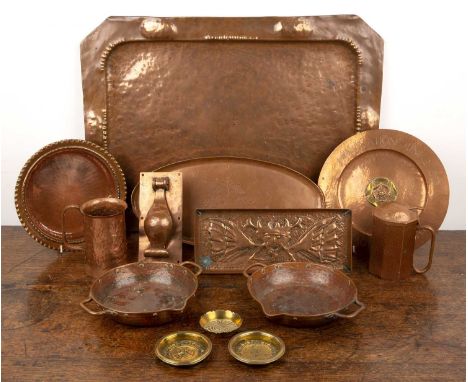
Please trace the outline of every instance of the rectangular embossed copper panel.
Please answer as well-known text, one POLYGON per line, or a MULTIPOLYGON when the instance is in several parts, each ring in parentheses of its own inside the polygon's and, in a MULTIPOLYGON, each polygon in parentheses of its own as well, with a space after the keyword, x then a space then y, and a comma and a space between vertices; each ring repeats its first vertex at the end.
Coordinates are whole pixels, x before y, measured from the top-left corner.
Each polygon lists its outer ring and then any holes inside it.
POLYGON ((352 263, 351 211, 346 209, 305 209, 301 210, 198 210, 195 231, 195 261, 202 266, 205 273, 241 273, 247 266, 257 262, 269 264, 292 261, 309 261, 330 266, 335 269, 351 271, 352 263))
MULTIPOLYGON (((182 198, 182 174, 179 172, 142 172, 140 175, 140 183, 139 204, 140 208, 139 231, 139 246, 138 257, 139 261, 146 260, 173 262, 182 262, 182 207, 183 203, 182 198), (171 228, 169 228, 167 234, 168 239, 166 247, 168 254, 161 254, 145 255, 145 251, 150 247, 150 241, 145 228, 146 219, 153 219, 157 221, 154 227, 147 228, 160 237, 165 228, 161 226, 160 222, 166 217, 165 212, 169 213, 171 218, 171 228), (159 180, 168 178, 168 190, 165 191, 163 197, 166 201, 156 200, 155 206, 155 198, 156 194, 153 188, 153 179, 159 180), (152 212, 153 205, 157 209, 156 213, 152 212)), ((160 188, 157 192, 163 193, 160 188)))
POLYGON ((86 138, 104 146, 115 156, 123 168, 130 189, 138 182, 139 171, 148 171, 177 161, 208 156, 232 156, 252 158, 285 165, 315 179, 325 159, 335 146, 357 131, 378 128, 382 77, 383 40, 358 16, 337 16, 268 18, 181 18, 113 17, 106 20, 82 42, 81 48, 86 138))

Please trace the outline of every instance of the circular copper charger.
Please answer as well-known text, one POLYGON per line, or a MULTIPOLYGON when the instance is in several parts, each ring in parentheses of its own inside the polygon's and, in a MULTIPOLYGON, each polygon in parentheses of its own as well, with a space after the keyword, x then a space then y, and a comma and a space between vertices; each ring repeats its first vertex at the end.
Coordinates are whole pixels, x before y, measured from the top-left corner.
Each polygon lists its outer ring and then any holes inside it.
MULTIPOLYGON (((372 130, 359 133, 341 143, 328 157, 321 171, 318 184, 324 193, 327 208, 347 208, 353 211, 353 226, 357 241, 361 238, 368 239, 372 234, 372 217, 374 209, 383 203, 394 201, 408 206, 419 212, 419 220, 421 225, 429 225, 437 230, 442 223, 448 209, 449 193, 449 185, 445 170, 439 158, 427 145, 412 135, 397 130, 372 130)), ((430 237, 426 232, 418 232, 416 239, 416 247, 422 246, 430 237)))
MULTIPOLYGON (((88 141, 72 139, 52 143, 44 147, 33 155, 25 164, 18 178, 15 191, 15 204, 20 221, 30 236, 44 246, 54 249, 60 249, 63 244, 62 229, 62 212, 65 207, 72 204, 79 205, 91 199, 106 197, 113 197, 125 200, 126 194, 125 177, 119 165, 112 155, 105 149, 88 141)), ((67 236, 72 244, 83 241, 82 224, 82 217, 78 213, 69 217, 67 227, 67 236)))

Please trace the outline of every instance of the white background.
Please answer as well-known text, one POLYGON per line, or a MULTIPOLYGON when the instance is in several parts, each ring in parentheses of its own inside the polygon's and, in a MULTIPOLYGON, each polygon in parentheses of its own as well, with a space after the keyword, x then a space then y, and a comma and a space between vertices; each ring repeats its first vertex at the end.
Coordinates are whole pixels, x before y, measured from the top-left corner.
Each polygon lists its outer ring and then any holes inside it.
POLYGON ((67 1, 55 2, 41 1, 3 1, 0 10, 2 44, 0 66, 0 124, 2 135, 2 196, 2 225, 19 225, 14 206, 14 188, 17 176, 25 161, 44 145, 64 138, 84 138, 79 47, 80 41, 108 16, 291 16, 337 14, 357 14, 385 39, 384 77, 380 127, 406 131, 427 143, 441 159, 448 173, 451 188, 450 207, 442 229, 465 229, 465 135, 467 96, 467 63, 468 37, 464 1, 438 1, 433 3, 426 1, 342 1, 334 0, 312 1, 247 1, 155 1, 121 0, 67 1))

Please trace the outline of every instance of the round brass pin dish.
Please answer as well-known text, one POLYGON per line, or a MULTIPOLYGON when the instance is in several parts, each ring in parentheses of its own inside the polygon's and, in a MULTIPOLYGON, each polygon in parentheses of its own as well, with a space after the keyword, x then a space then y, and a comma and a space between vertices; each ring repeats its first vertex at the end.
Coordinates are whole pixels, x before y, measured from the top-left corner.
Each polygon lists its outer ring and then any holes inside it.
POLYGON ((278 337, 269 333, 261 331, 247 331, 238 334, 231 338, 228 347, 231 355, 238 360, 244 363, 254 365, 263 365, 271 363, 277 360, 283 356, 285 352, 285 343, 278 337))
POLYGON ((242 319, 240 315, 236 313, 229 310, 213 310, 215 311, 210 311, 201 316, 199 323, 202 328, 207 331, 213 333, 228 333, 238 329, 242 324, 242 319))
POLYGON ((167 335, 159 340, 155 348, 155 354, 159 359, 168 364, 175 366, 187 366, 194 365, 204 360, 211 352, 212 348, 212 344, 209 338, 198 332, 186 331, 180 331, 167 335))

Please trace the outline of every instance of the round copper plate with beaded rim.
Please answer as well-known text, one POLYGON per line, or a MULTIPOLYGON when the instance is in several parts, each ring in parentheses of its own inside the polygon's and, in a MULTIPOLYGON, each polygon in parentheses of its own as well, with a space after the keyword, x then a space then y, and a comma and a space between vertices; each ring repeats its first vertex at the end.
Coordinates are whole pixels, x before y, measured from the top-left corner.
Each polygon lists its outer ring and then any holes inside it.
MULTIPOLYGON (((62 233, 62 211, 68 205, 80 205, 88 200, 103 197, 116 197, 124 200, 126 196, 126 187, 124 175, 119 165, 112 155, 103 148, 89 141, 71 139, 55 142, 44 147, 33 155, 25 164, 18 178, 15 190, 15 203, 18 216, 27 233, 41 244, 52 249, 61 249, 63 244, 62 233)), ((68 240, 73 243, 78 243, 82 241, 82 217, 79 213, 73 214, 69 213, 66 229, 68 240)))
MULTIPOLYGON (((419 212, 419 223, 438 229, 442 223, 447 212, 449 199, 449 187, 447 175, 439 158, 427 145, 412 135, 397 130, 373 130, 359 133, 341 143, 328 157, 321 171, 318 184, 324 193, 327 208, 347 208, 352 210, 355 242, 366 241, 372 234, 372 218, 374 209, 384 203, 394 201, 408 206, 419 212)), ((426 232, 418 232, 416 239, 416 247, 424 244, 430 237, 426 232)))

